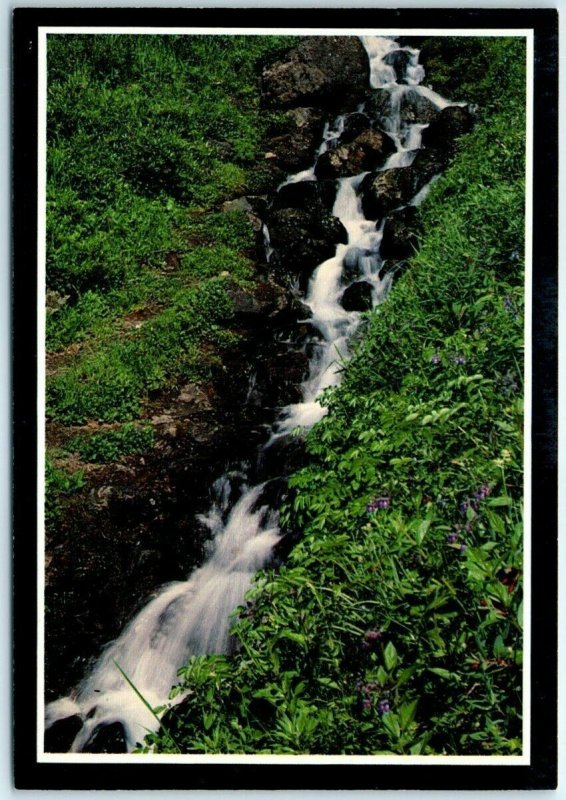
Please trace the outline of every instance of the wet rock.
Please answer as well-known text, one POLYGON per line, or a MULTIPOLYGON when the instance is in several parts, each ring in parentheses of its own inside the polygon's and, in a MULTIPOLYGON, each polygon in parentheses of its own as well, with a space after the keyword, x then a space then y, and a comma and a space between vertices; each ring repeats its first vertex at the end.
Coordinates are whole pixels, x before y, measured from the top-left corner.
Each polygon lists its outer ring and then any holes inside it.
POLYGON ((457 106, 448 106, 442 110, 436 119, 423 131, 422 138, 422 145, 427 148, 442 149, 450 149, 454 147, 455 139, 471 130, 475 121, 474 115, 465 107, 457 106))
POLYGON ((409 206, 394 212, 388 216, 385 222, 380 250, 381 255, 383 259, 405 259, 411 256, 416 250, 418 225, 417 220, 417 209, 413 206, 409 206))
POLYGON ((347 241, 347 232, 338 218, 326 213, 318 215, 294 208, 286 208, 275 211, 268 221, 272 247, 275 251, 271 260, 273 264, 300 275, 305 279, 318 264, 334 255, 336 244, 347 241))
POLYGON ((283 59, 264 69, 262 76, 262 102, 264 106, 284 108, 315 105, 331 109, 355 106, 363 97, 369 81, 369 62, 365 49, 357 37, 349 36, 323 36, 319 37, 307 37, 283 59))
POLYGON ((409 87, 399 87, 392 92, 387 89, 377 89, 371 93, 366 103, 366 112, 376 120, 381 126, 386 126, 390 120, 397 103, 400 122, 402 125, 421 124, 429 124, 438 116, 439 112, 435 104, 416 90, 409 87))
POLYGON ((325 122, 326 115, 319 109, 299 107, 286 112, 283 124, 285 132, 270 138, 267 143, 267 147, 274 153, 277 165, 286 172, 292 174, 307 168, 313 164, 316 151, 320 143, 325 122))
POLYGON ((314 215, 318 215, 332 211, 336 195, 336 185, 334 181, 318 180, 306 180, 287 184, 282 187, 274 198, 274 208, 296 208, 304 210, 314 215))
POLYGON ((374 169, 384 164, 388 156, 396 149, 393 140, 386 134, 379 130, 366 129, 350 142, 346 144, 340 144, 335 148, 322 154, 318 160, 315 169, 316 176, 323 179, 330 179, 353 176, 365 171, 374 169))
POLYGON ((88 753, 123 753, 127 752, 126 740, 123 726, 118 722, 100 726, 96 728, 93 735, 87 745, 83 748, 83 752, 88 753))
POLYGON ((58 720, 49 728, 45 731, 44 738, 44 746, 45 752, 56 753, 61 753, 68 752, 75 738, 82 726, 82 721, 79 715, 73 715, 73 716, 58 720))
POLYGON ((346 115, 344 122, 344 128, 339 138, 339 144, 346 144, 354 140, 361 133, 371 127, 371 120, 365 113, 359 112, 356 112, 346 115))
POLYGON ((361 184, 362 204, 365 215, 371 219, 381 219, 394 209, 407 203, 437 174, 447 166, 447 154, 434 150, 419 150, 411 166, 393 168, 375 173, 371 173, 365 177, 361 184))
POLYGON ((347 311, 358 311, 360 312, 369 310, 372 306, 372 285, 365 281, 359 281, 346 288, 340 301, 343 308, 347 311))
POLYGON ((379 265, 380 259, 378 254, 369 250, 357 247, 352 247, 346 253, 343 260, 342 278, 342 282, 347 284, 357 279, 368 270, 377 272, 379 265))
POLYGON ((411 53, 405 50, 399 49, 389 52, 383 59, 386 64, 392 67, 395 71, 398 83, 402 84, 406 82, 406 76, 407 68, 411 62, 411 53))
POLYGON ((268 344, 264 351, 258 353, 255 365, 256 369, 256 379, 258 390, 261 394, 263 403, 272 408, 282 407, 291 403, 300 402, 302 395, 300 386, 309 374, 309 362, 305 353, 291 350, 284 344, 278 345, 268 344))

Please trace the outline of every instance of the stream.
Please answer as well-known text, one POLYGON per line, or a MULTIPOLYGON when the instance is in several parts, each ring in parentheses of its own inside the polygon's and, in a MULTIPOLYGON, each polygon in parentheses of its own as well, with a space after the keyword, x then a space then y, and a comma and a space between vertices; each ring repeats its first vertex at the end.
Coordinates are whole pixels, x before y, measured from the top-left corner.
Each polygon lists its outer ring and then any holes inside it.
MULTIPOLYGON (((213 486, 211 508, 200 518, 211 532, 208 559, 185 580, 162 586, 113 643, 109 644, 84 680, 70 696, 55 701, 46 706, 45 728, 74 715, 83 721, 69 752, 84 752, 102 727, 118 723, 123 727, 127 750, 131 752, 150 730, 158 730, 158 722, 123 676, 123 672, 151 707, 166 705, 171 687, 177 682, 177 672, 193 654, 229 653, 233 645, 230 635, 231 612, 243 603, 255 573, 271 561, 274 547, 281 538, 277 510, 271 507, 268 486, 277 476, 258 474, 245 464, 218 479, 213 486)), ((380 245, 384 221, 365 219, 358 189, 367 172, 339 179, 332 214, 340 219, 348 234, 348 244, 337 244, 335 255, 317 266, 311 277, 303 300, 313 313, 309 321, 316 334, 309 342, 309 373, 302 385, 302 400, 281 410, 272 425, 264 451, 299 428, 308 429, 325 415, 326 409, 318 402, 322 391, 339 383, 343 364, 348 357, 348 343, 361 323, 361 312, 344 310, 341 301, 345 288, 343 275, 346 264, 356 263, 356 280, 370 284, 373 307, 385 300, 393 279, 393 271, 381 273, 380 245)), ((396 151, 389 156, 382 168, 410 166, 421 143, 421 134, 426 125, 402 123, 399 108, 403 92, 419 92, 440 110, 448 105, 446 100, 420 84, 425 72, 418 62, 418 50, 400 47, 392 38, 366 36, 361 39, 370 60, 371 88, 385 88, 390 94, 390 113, 383 127, 395 143, 396 151), (408 53, 404 84, 398 84, 395 69, 384 60, 389 52, 401 49, 408 53)), ((342 115, 327 126, 316 158, 336 144, 348 115, 342 115)), ((314 166, 288 178, 284 184, 316 180, 314 166)), ((263 227, 267 260, 272 253, 268 228, 263 227)), ((426 186, 410 202, 416 205, 426 193, 426 186)))

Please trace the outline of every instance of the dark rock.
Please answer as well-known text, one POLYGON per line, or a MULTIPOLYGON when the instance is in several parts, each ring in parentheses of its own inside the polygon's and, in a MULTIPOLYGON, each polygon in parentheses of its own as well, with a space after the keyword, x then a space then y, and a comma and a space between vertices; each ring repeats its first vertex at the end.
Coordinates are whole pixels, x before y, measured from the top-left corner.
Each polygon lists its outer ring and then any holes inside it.
POLYGON ((73 715, 73 716, 58 720, 45 731, 44 738, 44 746, 45 752, 56 753, 61 753, 68 752, 83 723, 79 715, 73 715))
POLYGON ((359 112, 355 112, 345 116, 343 132, 340 134, 339 141, 340 144, 347 144, 355 139, 361 133, 371 127, 371 121, 365 113, 359 112))
POLYGON ((271 243, 275 251, 272 257, 272 263, 276 266, 282 266, 296 274, 308 275, 318 264, 334 255, 336 243, 347 242, 347 232, 341 222, 330 214, 314 215, 302 210, 293 208, 285 208, 275 211, 270 218, 269 227, 271 243))
POLYGON ((341 303, 342 307, 347 311, 366 311, 372 308, 372 285, 365 281, 359 281, 346 288, 342 296, 341 303))
POLYGON ((381 255, 383 259, 404 259, 410 257, 415 251, 417 244, 417 232, 418 228, 417 217, 417 209, 413 206, 408 206, 395 212, 388 216, 385 222, 380 250, 381 255))
POLYGON ((419 150, 411 166, 394 168, 367 175, 362 182, 361 187, 363 209, 367 217, 373 219, 381 219, 394 209, 408 203, 427 183, 447 165, 447 154, 434 150, 419 150))
POLYGON ((270 282, 264 282, 255 286, 253 291, 247 291, 236 285, 230 287, 227 292, 233 304, 233 313, 237 320, 241 323, 255 327, 267 324, 271 319, 281 314, 286 310, 289 303, 288 293, 282 287, 270 282))
POLYGON ((329 179, 352 176, 383 165, 390 154, 396 150, 395 145, 391 137, 379 130, 366 129, 348 144, 340 144, 335 148, 322 154, 318 160, 315 169, 317 177, 329 179))
POLYGON ((82 750, 86 753, 126 753, 127 749, 124 730, 120 722, 115 722, 107 725, 102 725, 96 728, 90 740, 82 750))
POLYGON ((262 402, 272 408, 282 407, 301 400, 301 385, 308 375, 309 369, 308 357, 302 352, 290 350, 285 344, 275 345, 269 343, 263 352, 259 352, 256 359, 256 381, 258 389, 262 397, 262 402))
POLYGON ((389 89, 377 89, 371 93, 366 103, 366 112, 376 120, 380 125, 385 126, 393 113, 393 108, 398 96, 400 121, 402 125, 419 124, 429 124, 440 114, 434 103, 421 94, 417 90, 410 87, 400 87, 393 90, 396 94, 395 96, 389 89))
POLYGON ((307 37, 283 59, 262 70, 262 102, 265 106, 287 108, 291 107, 317 105, 325 108, 336 109, 355 106, 363 97, 369 82, 369 61, 365 49, 358 38, 353 36, 323 36, 319 37, 307 37))
POLYGON ((407 68, 411 62, 411 53, 406 50, 399 49, 390 52, 383 58, 384 62, 395 70, 397 82, 401 84, 406 82, 406 76, 407 68))
POLYGON ((266 145, 269 150, 275 154, 277 165, 287 173, 295 173, 307 168, 313 164, 316 151, 320 143, 325 122, 325 114, 318 109, 300 107, 286 112, 284 122, 285 132, 269 139, 266 145))
POLYGON ((281 187, 274 199, 274 208, 297 208, 305 210, 312 214, 320 214, 332 211, 336 195, 336 185, 334 181, 319 180, 314 181, 305 180, 287 184, 281 187))
POLYGON ((427 148, 444 149, 449 149, 453 148, 455 139, 471 130, 475 120, 473 115, 466 107, 456 106, 448 106, 442 110, 436 119, 423 131, 422 138, 422 145, 427 148))

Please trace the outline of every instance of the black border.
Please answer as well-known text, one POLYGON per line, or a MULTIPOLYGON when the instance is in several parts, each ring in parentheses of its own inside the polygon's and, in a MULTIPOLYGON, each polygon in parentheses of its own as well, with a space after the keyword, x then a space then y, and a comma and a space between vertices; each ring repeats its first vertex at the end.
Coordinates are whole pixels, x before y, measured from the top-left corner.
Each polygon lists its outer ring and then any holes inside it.
POLYGON ((557 786, 557 412, 558 158, 558 15, 555 9, 339 9, 99 8, 17 8, 13 15, 13 243, 13 354, 14 598, 15 617, 13 631, 14 679, 14 722, 13 735, 15 786, 20 789, 429 789, 551 789, 557 786), (276 29, 280 27, 391 28, 534 29, 535 59, 534 121, 533 290, 532 497, 532 605, 531 766, 479 765, 375 765, 180 764, 127 764, 40 764, 35 760, 37 591, 29 566, 37 551, 36 485, 37 439, 37 330, 34 325, 36 301, 37 185, 37 52, 39 25, 154 27, 219 26, 276 29))

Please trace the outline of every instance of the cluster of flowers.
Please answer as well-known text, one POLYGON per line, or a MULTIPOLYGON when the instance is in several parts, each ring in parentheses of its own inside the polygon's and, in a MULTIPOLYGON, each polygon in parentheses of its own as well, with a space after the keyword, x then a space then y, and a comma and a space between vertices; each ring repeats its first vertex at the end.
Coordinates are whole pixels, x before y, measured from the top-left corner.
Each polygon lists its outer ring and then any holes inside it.
MULTIPOLYGON (((461 503, 460 507, 460 511, 464 516, 470 508, 477 513, 479 511, 481 502, 489 496, 493 488, 487 484, 483 484, 474 494, 472 498, 469 498, 461 503)), ((447 535, 447 543, 454 546, 458 544, 459 537, 463 533, 470 533, 472 529, 472 520, 468 520, 465 524, 461 523, 456 524, 454 530, 447 535)), ((467 548, 467 544, 463 541, 459 546, 460 552, 464 553, 467 548)))
POLYGON ((378 510, 386 509, 390 507, 391 503, 391 499, 387 496, 382 496, 373 499, 366 507, 366 511, 369 513, 372 513, 378 510))
MULTIPOLYGON (((363 710, 367 710, 375 704, 375 700, 373 696, 379 687, 375 682, 363 683, 360 678, 356 683, 356 691, 360 696, 360 705, 363 710)), ((379 714, 383 715, 389 712, 391 709, 390 701, 386 698, 381 698, 378 702, 376 707, 379 714)))
MULTIPOLYGON (((466 359, 462 354, 458 354, 454 356, 453 355, 452 360, 455 365, 462 365, 466 363, 466 359)), ((440 354, 436 353, 431 356, 430 361, 433 364, 438 364, 441 362, 441 358, 440 354)))

